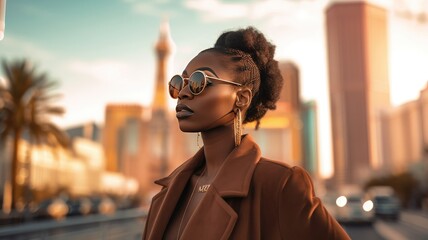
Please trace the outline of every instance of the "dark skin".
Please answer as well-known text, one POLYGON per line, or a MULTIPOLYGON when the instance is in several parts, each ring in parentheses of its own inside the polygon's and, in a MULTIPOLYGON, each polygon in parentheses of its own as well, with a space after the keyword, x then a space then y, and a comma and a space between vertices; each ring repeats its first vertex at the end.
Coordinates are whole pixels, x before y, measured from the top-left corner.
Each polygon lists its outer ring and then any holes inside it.
MULTIPOLYGON (((184 87, 180 92, 178 98, 177 105, 183 104, 190 108, 193 113, 186 117, 182 118, 178 118, 180 129, 184 132, 201 132, 204 148, 206 163, 204 173, 197 177, 193 177, 190 183, 190 189, 193 190, 197 182, 196 188, 202 185, 211 184, 227 156, 232 152, 235 147, 234 138, 234 129, 233 120, 235 115, 233 111, 239 108, 242 113, 242 119, 244 119, 246 109, 250 104, 252 96, 251 90, 244 86, 241 87, 212 80, 212 85, 207 86, 201 94, 197 95, 193 95, 190 91, 188 86, 184 87)), ((191 60, 183 72, 182 76, 187 79, 195 70, 203 70, 207 75, 222 79, 236 82, 237 76, 233 68, 234 64, 228 59, 231 57, 212 51, 207 51, 201 53, 191 60)), ((197 189, 189 201, 184 219, 182 213, 176 218, 183 219, 183 223, 180 232, 182 232, 187 222, 204 195, 203 193, 196 193, 197 189)))
MULTIPOLYGON (((184 132, 201 132, 202 137, 204 144, 204 150, 207 168, 204 175, 201 179, 212 180, 217 172, 223 161, 234 148, 234 136, 233 121, 234 115, 233 110, 240 108, 243 116, 251 101, 251 90, 245 87, 237 87, 230 84, 226 84, 212 79, 213 84, 208 86, 202 93, 196 96, 192 94, 187 86, 182 89, 179 94, 177 104, 184 104, 190 108, 193 112, 192 116, 185 118, 179 119, 179 123, 180 129, 184 132)), ((197 70, 203 70, 207 75, 235 82, 237 77, 233 67, 233 63, 230 62, 229 57, 217 52, 210 51, 201 53, 191 60, 183 72, 182 76, 186 78, 192 73, 197 70)))

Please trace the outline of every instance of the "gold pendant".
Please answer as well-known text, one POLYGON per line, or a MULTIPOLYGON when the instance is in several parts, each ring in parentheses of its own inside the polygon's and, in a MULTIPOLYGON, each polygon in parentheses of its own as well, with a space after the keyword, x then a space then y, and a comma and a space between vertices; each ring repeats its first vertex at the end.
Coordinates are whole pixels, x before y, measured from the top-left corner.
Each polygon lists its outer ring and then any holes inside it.
POLYGON ((210 186, 210 184, 206 184, 208 185, 203 185, 199 186, 198 191, 199 192, 207 192, 210 186))

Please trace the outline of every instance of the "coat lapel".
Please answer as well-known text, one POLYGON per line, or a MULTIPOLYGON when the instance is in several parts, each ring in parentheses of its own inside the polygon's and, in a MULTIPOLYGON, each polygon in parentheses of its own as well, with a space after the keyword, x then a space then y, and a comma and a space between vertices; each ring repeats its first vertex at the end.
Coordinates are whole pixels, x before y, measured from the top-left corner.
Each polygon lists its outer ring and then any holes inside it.
POLYGON ((145 231, 146 239, 162 239, 164 233, 170 218, 183 191, 188 181, 197 167, 204 163, 204 158, 203 149, 201 149, 194 156, 179 167, 167 177, 154 182, 164 187, 158 194, 153 197, 147 221, 148 224, 145 231))
MULTIPOLYGON (((253 172, 261 155, 260 150, 253 140, 251 136, 247 135, 243 138, 240 146, 234 149, 225 160, 224 164, 213 181, 210 187, 190 218, 188 223, 184 229, 180 239, 228 239, 238 219, 238 213, 235 212, 224 199, 230 197, 244 197, 248 195, 253 172)), ((153 198, 149 215, 147 219, 148 223, 145 235, 148 239, 161 239, 171 216, 182 193, 188 181, 197 167, 205 162, 203 148, 196 153, 194 157, 175 170, 169 177, 156 181, 156 183, 164 186, 164 189, 153 198)))
POLYGON ((238 219, 238 214, 233 209, 225 200, 225 198, 236 197, 246 197, 248 194, 253 173, 261 154, 259 149, 250 136, 246 135, 239 147, 234 149, 225 160, 223 167, 219 171, 213 182, 193 214, 190 219, 182 234, 181 239, 208 239, 206 240, 228 239, 230 236, 238 219))
POLYGON ((200 203, 184 229, 180 239, 193 239, 216 240, 223 240, 228 239, 233 230, 238 217, 237 213, 231 208, 228 204, 214 189, 210 187, 203 199, 200 203))

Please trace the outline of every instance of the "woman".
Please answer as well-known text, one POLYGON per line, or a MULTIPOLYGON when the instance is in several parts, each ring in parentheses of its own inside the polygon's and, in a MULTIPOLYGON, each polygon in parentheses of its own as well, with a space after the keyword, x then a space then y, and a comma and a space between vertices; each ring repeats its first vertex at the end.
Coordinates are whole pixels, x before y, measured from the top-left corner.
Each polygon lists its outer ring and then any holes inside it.
POLYGON ((171 97, 177 98, 176 114, 180 129, 185 132, 201 132, 204 145, 195 155, 175 170, 171 175, 155 182, 163 187, 159 193, 153 197, 147 220, 143 239, 270 239, 350 239, 336 221, 330 216, 314 193, 312 183, 309 176, 303 169, 268 160, 262 157, 259 148, 250 135, 241 136, 241 124, 256 121, 257 125, 268 109, 275 109, 283 83, 278 67, 278 63, 273 59, 275 47, 266 40, 263 34, 251 27, 245 29, 223 33, 218 39, 214 47, 203 51, 191 60, 181 75, 174 76, 169 83, 171 97))

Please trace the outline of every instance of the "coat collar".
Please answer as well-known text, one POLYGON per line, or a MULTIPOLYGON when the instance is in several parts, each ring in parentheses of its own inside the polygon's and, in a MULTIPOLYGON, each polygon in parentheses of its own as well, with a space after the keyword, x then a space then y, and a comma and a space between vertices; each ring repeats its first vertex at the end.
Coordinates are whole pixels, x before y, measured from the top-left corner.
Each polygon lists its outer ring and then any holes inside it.
MULTIPOLYGON (((188 223, 182 234, 182 239, 228 239, 233 229, 238 217, 237 213, 233 210, 223 198, 226 197, 244 197, 248 195, 250 184, 254 170, 261 156, 260 149, 254 141, 251 136, 247 135, 242 139, 240 146, 236 147, 226 158, 222 168, 218 172, 206 194, 190 218, 188 223), (212 222, 220 223, 213 227, 212 222)), ((171 216, 182 193, 188 181, 194 172, 201 166, 205 164, 204 150, 200 149, 194 156, 179 167, 167 177, 154 182, 164 187, 153 199, 147 221, 143 239, 161 239, 171 216)))
MULTIPOLYGON (((220 196, 225 197, 245 197, 248 193, 252 175, 257 164, 261 156, 260 150, 258 146, 250 135, 245 135, 242 140, 240 145, 233 150, 226 158, 223 166, 217 175, 213 180, 211 187, 214 187, 220 196)), ((205 163, 204 149, 202 147, 195 155, 179 167, 167 177, 155 181, 155 183, 167 188, 168 188, 176 181, 179 176, 184 174, 189 177, 197 168, 205 163)))

